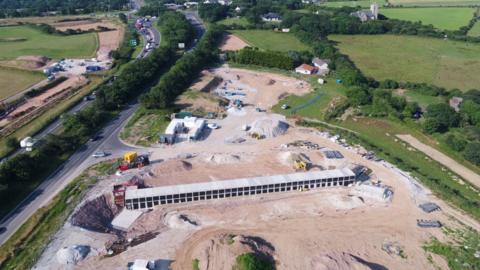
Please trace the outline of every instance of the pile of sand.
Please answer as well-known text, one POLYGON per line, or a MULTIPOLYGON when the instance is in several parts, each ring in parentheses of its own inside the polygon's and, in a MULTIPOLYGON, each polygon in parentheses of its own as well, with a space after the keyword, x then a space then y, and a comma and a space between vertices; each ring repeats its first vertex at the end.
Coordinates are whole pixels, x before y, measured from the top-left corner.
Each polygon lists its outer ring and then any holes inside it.
POLYGON ((241 159, 240 156, 236 155, 226 154, 214 154, 209 156, 204 160, 211 163, 220 164, 231 164, 240 162, 241 159))
POLYGON ((345 196, 337 194, 330 194, 325 197, 326 199, 334 208, 343 210, 347 210, 359 207, 363 205, 364 203, 362 199, 356 196, 345 196))
POLYGON ((64 247, 57 252, 56 255, 57 260, 60 264, 67 265, 75 265, 82 260, 88 255, 90 251, 90 247, 89 246, 79 245, 73 245, 75 246, 68 247, 64 247))
POLYGON ((376 201, 383 202, 389 202, 392 200, 393 196, 393 191, 387 187, 383 186, 371 185, 364 184, 364 185, 355 186, 350 192, 351 195, 354 195, 359 196, 363 198, 367 198, 372 199, 376 201))
POLYGON ((271 138, 279 136, 284 134, 287 130, 289 126, 287 123, 277 119, 275 119, 268 117, 264 117, 262 118, 257 120, 252 123, 251 126, 249 133, 251 134, 255 133, 260 135, 265 138, 271 138))
POLYGON ((362 270, 383 269, 387 269, 379 265, 367 262, 356 256, 343 252, 332 252, 327 254, 322 254, 311 259, 311 269, 316 270, 344 269, 355 270, 362 270), (370 264, 373 267, 369 267, 370 264))
POLYGON ((288 151, 284 152, 282 152, 277 155, 278 159, 281 163, 285 165, 290 166, 297 157, 301 157, 303 160, 307 160, 310 161, 310 159, 306 154, 302 153, 295 153, 288 151))

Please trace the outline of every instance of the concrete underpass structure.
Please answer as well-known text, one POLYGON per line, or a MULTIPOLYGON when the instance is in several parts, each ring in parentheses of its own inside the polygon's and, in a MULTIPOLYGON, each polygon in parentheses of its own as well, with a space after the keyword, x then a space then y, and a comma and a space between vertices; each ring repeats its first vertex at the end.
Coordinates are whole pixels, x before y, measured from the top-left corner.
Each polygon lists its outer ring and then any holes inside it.
POLYGON ((355 173, 351 170, 347 168, 333 170, 315 171, 260 177, 246 178, 200 183, 169 186, 140 189, 126 190, 125 197, 125 205, 127 209, 146 209, 161 205, 226 198, 244 196, 249 196, 268 193, 281 192, 339 186, 347 186, 357 181, 355 173))

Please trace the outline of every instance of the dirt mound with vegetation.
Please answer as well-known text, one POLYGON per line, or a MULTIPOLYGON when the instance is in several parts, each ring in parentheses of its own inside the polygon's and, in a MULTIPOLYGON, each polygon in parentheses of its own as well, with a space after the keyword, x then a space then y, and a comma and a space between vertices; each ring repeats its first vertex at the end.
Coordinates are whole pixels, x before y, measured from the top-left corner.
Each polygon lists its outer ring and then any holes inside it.
POLYGON ((83 204, 73 215, 71 219, 72 225, 78 226, 85 229, 96 232, 106 233, 115 231, 111 226, 111 222, 117 213, 118 215, 119 210, 113 203, 112 198, 110 194, 105 194, 83 204))
POLYGON ((237 235, 227 234, 221 234, 204 241, 197 246, 193 254, 194 258, 191 259, 198 261, 199 269, 211 270, 224 269, 231 269, 238 264, 239 260, 246 256, 252 256, 263 262, 274 265, 274 259, 273 259, 275 248, 268 241, 256 236, 237 235))

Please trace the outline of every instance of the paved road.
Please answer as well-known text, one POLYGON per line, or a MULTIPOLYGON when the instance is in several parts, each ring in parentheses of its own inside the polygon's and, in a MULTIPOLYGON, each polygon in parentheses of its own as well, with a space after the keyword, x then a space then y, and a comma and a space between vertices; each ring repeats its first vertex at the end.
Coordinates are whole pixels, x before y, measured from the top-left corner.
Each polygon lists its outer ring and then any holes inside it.
MULTIPOLYGON (((110 153, 114 156, 118 156, 125 151, 134 150, 139 150, 133 147, 127 146, 120 141, 119 134, 122 128, 127 122, 128 118, 135 112, 139 105, 137 104, 131 104, 126 110, 122 111, 118 117, 109 123, 102 129, 101 133, 103 137, 97 141, 88 143, 82 147, 76 152, 33 192, 5 217, 0 222, 0 227, 5 227, 6 231, 0 234, 0 244, 4 243, 36 210, 44 205, 49 201, 72 180, 88 167, 102 160, 100 159, 93 159, 92 154, 98 151, 105 151, 110 153)), ((59 118, 35 136, 35 139, 40 139, 56 131, 62 124, 62 120, 59 118)), ((93 102, 83 100, 67 112, 74 113, 83 109, 93 102)), ((160 39, 160 35, 154 28, 150 30, 156 33, 159 44, 160 39)), ((144 53, 144 58, 148 55, 144 53)))
MULTIPOLYGON (((91 155, 97 151, 103 151, 110 152, 112 156, 118 157, 126 151, 133 150, 141 152, 143 150, 126 145, 120 141, 119 134, 123 127, 131 116, 139 106, 138 102, 130 105, 127 109, 121 112, 118 117, 106 125, 102 130, 103 137, 97 141, 88 143, 83 146, 76 152, 33 192, 3 219, 0 222, 0 227, 6 227, 6 231, 0 235, 0 244, 4 243, 30 216, 47 203, 70 182, 88 167, 102 160, 103 159, 94 159, 91 155)), ((201 21, 195 13, 187 13, 191 15, 184 14, 191 21, 196 22, 197 35, 198 39, 204 34, 205 28, 201 21)), ((62 122, 55 122, 45 130, 44 136, 54 131, 62 122)), ((79 108, 71 108, 79 110, 88 105, 88 102, 82 105, 83 102, 79 104, 79 108)))

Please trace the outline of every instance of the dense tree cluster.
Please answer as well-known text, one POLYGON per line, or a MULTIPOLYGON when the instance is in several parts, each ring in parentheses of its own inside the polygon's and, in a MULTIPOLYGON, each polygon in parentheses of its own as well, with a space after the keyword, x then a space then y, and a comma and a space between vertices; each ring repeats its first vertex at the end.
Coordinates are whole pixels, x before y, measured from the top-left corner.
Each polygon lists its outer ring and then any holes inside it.
POLYGON ((20 1, 16 0, 0 0, 0 18, 12 17, 41 16, 48 12, 55 12, 66 15, 69 14, 85 14, 97 11, 120 10, 124 9, 128 6, 129 0, 84 0, 80 1, 66 0, 51 0, 47 1, 29 0, 24 0, 20 1))
POLYGON ((194 50, 185 54, 182 58, 178 60, 174 66, 164 75, 160 79, 159 83, 141 98, 142 105, 149 109, 158 108, 164 108, 172 104, 175 100, 192 82, 199 72, 207 66, 217 61, 218 50, 217 45, 223 34, 223 28, 215 25, 212 25, 199 42, 194 50))
POLYGON ((240 64, 251 65, 255 65, 288 70, 292 70, 294 67, 294 60, 285 53, 281 52, 273 51, 262 51, 255 48, 247 47, 237 52, 229 52, 227 56, 230 61, 240 64))
POLYGON ((228 14, 229 10, 229 6, 218 4, 219 3, 205 4, 201 3, 198 8, 198 12, 200 17, 204 20, 208 22, 214 22, 225 18, 228 14))
POLYGON ((159 21, 158 22, 162 35, 162 41, 169 46, 175 49, 178 45, 178 43, 183 43, 187 46, 191 43, 193 36, 194 38, 195 31, 192 25, 188 21, 185 16, 180 13, 172 11, 167 11, 162 13, 159 21))

